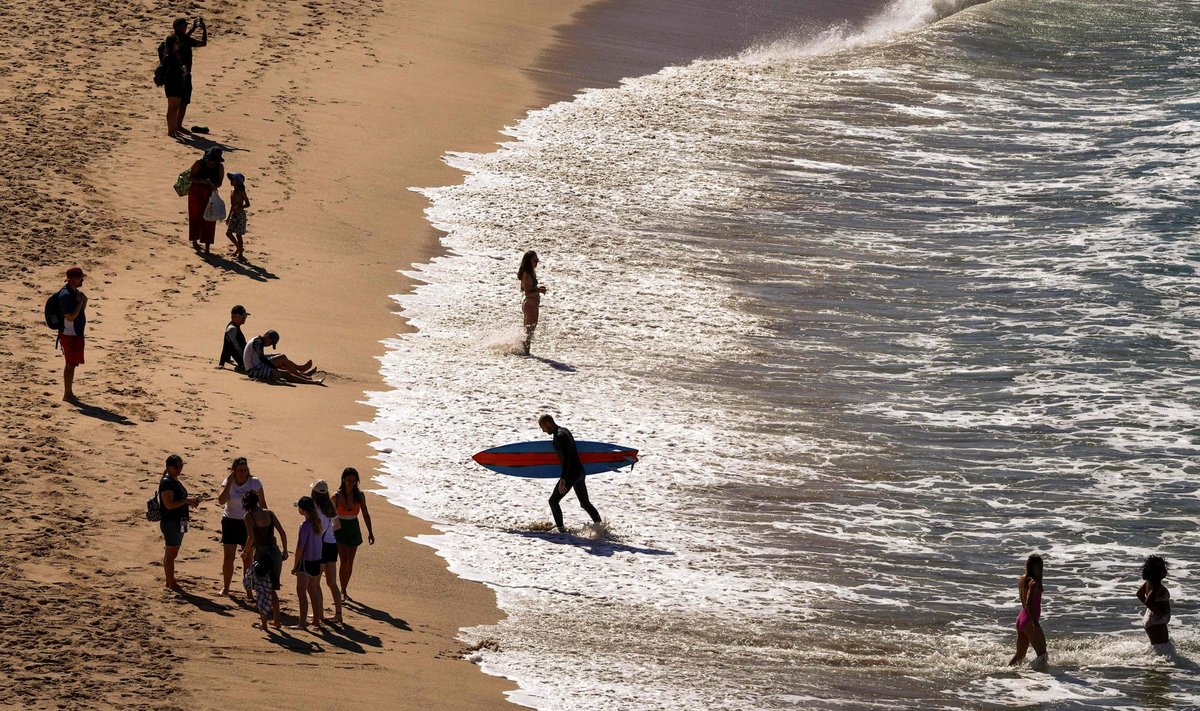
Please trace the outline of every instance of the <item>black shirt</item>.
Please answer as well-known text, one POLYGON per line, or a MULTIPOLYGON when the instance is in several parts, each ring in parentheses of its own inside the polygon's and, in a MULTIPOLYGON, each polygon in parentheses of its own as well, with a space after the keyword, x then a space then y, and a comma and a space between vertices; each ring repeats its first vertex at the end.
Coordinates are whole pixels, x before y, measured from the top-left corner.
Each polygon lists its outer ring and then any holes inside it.
MULTIPOLYGON (((64 315, 64 324, 66 316, 78 309, 79 299, 76 292, 71 289, 69 285, 63 287, 58 293, 59 303, 64 315)), ((86 316, 82 310, 73 322, 74 330, 74 335, 83 336, 86 325, 86 316)))
POLYGON ((197 46, 201 42, 189 35, 185 34, 175 33, 179 40, 179 56, 182 63, 190 72, 193 61, 193 47, 197 46))
POLYGON ((173 491, 173 501, 177 503, 187 499, 187 492, 181 482, 169 476, 164 475, 160 483, 158 491, 161 505, 161 517, 163 521, 174 521, 189 519, 189 506, 185 505, 175 508, 167 508, 165 501, 162 501, 162 492, 167 491, 173 491))
POLYGON ((565 428, 559 426, 553 436, 553 445, 562 467, 561 478, 570 486, 585 475, 582 463, 578 453, 575 441, 571 433, 565 428))
POLYGON ((219 365, 223 366, 228 362, 234 362, 238 370, 244 370, 243 355, 246 344, 246 340, 239 326, 230 321, 225 331, 223 341, 223 349, 220 358, 219 365))

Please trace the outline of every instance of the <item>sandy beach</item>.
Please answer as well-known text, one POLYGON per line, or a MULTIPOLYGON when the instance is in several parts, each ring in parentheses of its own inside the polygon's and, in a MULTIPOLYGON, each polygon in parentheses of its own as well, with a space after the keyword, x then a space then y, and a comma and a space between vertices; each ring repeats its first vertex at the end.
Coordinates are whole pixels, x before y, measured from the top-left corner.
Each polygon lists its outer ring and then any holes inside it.
MULTIPOLYGON (((497 619, 492 593, 452 576, 432 550, 406 540, 432 529, 378 497, 369 498, 378 544, 360 550, 345 626, 320 634, 293 632, 269 640, 251 625, 257 615, 239 598, 220 597, 220 509, 215 500, 232 456, 245 456, 291 536, 300 522, 291 504, 319 477, 334 483, 345 465, 372 472, 368 437, 345 427, 370 417, 361 393, 383 388, 376 370, 381 341, 404 327, 387 296, 407 288, 397 269, 435 253, 437 235, 422 219, 423 199, 408 187, 442 185, 460 178, 439 159, 448 150, 486 150, 502 128, 540 100, 526 69, 583 2, 501 2, 337 1, 104 5, 76 0, 0 8, 0 136, 9 149, 0 160, 9 186, 0 211, 7 238, 0 245, 3 437, 0 498, 15 515, 6 516, 1 644, 9 650, 0 667, 9 702, 31 708, 226 708, 233 706, 336 708, 499 708, 511 683, 482 674, 466 660, 457 629, 497 619), (225 146, 226 171, 245 173, 251 204, 245 262, 231 260, 221 224, 211 257, 194 254, 186 241, 186 202, 169 189, 176 175, 213 144, 225 146), (234 303, 252 312, 244 333, 281 332, 279 351, 302 361, 310 358, 329 375, 325 387, 268 386, 216 367, 221 333, 234 303), (180 143, 165 137, 164 97, 151 81, 155 48, 177 15, 206 17, 211 45, 195 51, 195 97, 185 122, 212 130, 180 143), (182 547, 176 570, 186 595, 163 590, 159 527, 144 520, 144 508, 172 451, 183 455, 188 492, 206 494, 182 547), (80 407, 60 403, 62 359, 40 310, 74 263, 88 272, 87 360, 75 378, 80 407)), ((297 613, 294 578, 284 575, 285 624, 297 613)))

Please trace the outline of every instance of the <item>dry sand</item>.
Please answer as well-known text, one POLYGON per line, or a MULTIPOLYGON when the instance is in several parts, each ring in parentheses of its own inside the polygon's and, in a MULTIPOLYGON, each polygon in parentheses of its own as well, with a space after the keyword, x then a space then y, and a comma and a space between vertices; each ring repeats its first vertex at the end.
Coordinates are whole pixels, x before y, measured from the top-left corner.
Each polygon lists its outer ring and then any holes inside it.
MULTIPOLYGON (((299 520, 290 504, 318 477, 334 482, 345 465, 372 472, 368 439, 344 426, 371 418, 360 393, 383 387, 376 370, 381 341, 404 327, 387 296, 407 288, 397 270, 436 251, 436 235, 422 218, 423 200, 406 188, 459 181, 439 160, 446 150, 483 150, 498 139, 497 130, 540 100, 523 71, 584 0, 309 0, 290 2, 33 0, 0 5, 0 160, 5 188, 0 194, 0 348, 3 443, 0 447, 0 495, 8 553, 0 558, 0 649, 1 704, 34 708, 499 708, 509 682, 485 676, 465 660, 457 629, 497 619, 494 598, 486 588, 454 578, 433 551, 405 539, 431 529, 376 496, 369 497, 378 543, 360 550, 346 626, 321 635, 297 632, 270 639, 250 627, 257 615, 237 598, 220 598, 219 506, 209 499, 194 517, 176 568, 186 596, 162 590, 161 534, 142 514, 170 452, 187 459, 183 480, 191 492, 216 496, 232 456, 245 455, 292 538, 299 520), (186 242, 185 202, 169 186, 210 140, 227 147, 226 170, 246 173, 251 204, 245 262, 230 261, 221 224, 211 258, 194 255, 186 242), (177 15, 207 18, 211 45, 195 52, 195 97, 185 125, 208 125, 213 133, 187 146, 165 138, 164 97, 151 83, 155 48, 177 15), (248 337, 272 327, 282 333, 280 352, 315 362, 329 373, 327 387, 268 386, 215 367, 229 308, 238 302, 249 308, 248 337), (88 348, 74 386, 83 407, 60 403, 62 359, 41 319, 42 305, 72 263, 88 271, 88 348)), ((284 574, 285 623, 297 611, 293 579, 284 574)))

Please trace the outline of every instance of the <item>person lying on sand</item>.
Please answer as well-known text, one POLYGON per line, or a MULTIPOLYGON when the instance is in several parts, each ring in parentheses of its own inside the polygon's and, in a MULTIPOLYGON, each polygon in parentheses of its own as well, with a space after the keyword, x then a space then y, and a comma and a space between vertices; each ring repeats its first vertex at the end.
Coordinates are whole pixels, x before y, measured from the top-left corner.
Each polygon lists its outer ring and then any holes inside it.
POLYGON ((264 349, 267 344, 277 349, 279 334, 274 330, 269 330, 262 335, 255 337, 247 344, 243 354, 243 365, 249 378, 269 382, 275 382, 281 379, 294 383, 319 384, 324 383, 324 378, 315 379, 311 376, 317 371, 311 360, 302 365, 298 365, 282 354, 265 355, 264 349))

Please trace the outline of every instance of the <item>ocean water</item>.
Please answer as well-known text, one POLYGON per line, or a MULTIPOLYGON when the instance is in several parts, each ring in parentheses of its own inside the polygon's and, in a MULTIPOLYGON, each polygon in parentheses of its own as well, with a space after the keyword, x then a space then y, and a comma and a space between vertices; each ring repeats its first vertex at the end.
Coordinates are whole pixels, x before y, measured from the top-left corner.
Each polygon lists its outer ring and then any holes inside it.
POLYGON ((1197 558, 1200 353, 1196 231, 1200 193, 1200 2, 1107 0, 899 0, 868 21, 774 36, 736 55, 666 69, 530 113, 496 152, 446 157, 467 174, 462 185, 428 190, 430 221, 445 232, 446 255, 411 270, 420 285, 396 298, 416 331, 391 339, 381 369, 391 390, 367 395, 378 417, 357 426, 378 438, 379 482, 391 500, 435 524, 441 535, 425 537, 458 574, 491 586, 507 617, 496 625, 463 630, 485 671, 517 680, 513 701, 540 709, 1200 708, 1200 638, 1192 629, 1197 558), (551 483, 492 475, 469 460, 481 448, 542 436, 535 419, 548 411, 579 437, 638 447, 643 459, 634 469, 589 478, 588 488, 610 531, 594 538, 572 496, 563 501, 571 537, 543 534, 551 483), (1052 661, 1047 671, 1010 670, 1018 576, 1031 551, 1046 557, 1045 627, 1052 661), (1153 551, 1170 560, 1175 654, 1153 655, 1139 624, 1139 563, 1153 551), (516 267, 525 249, 537 249, 547 293, 531 359, 513 354, 521 339, 516 267))

